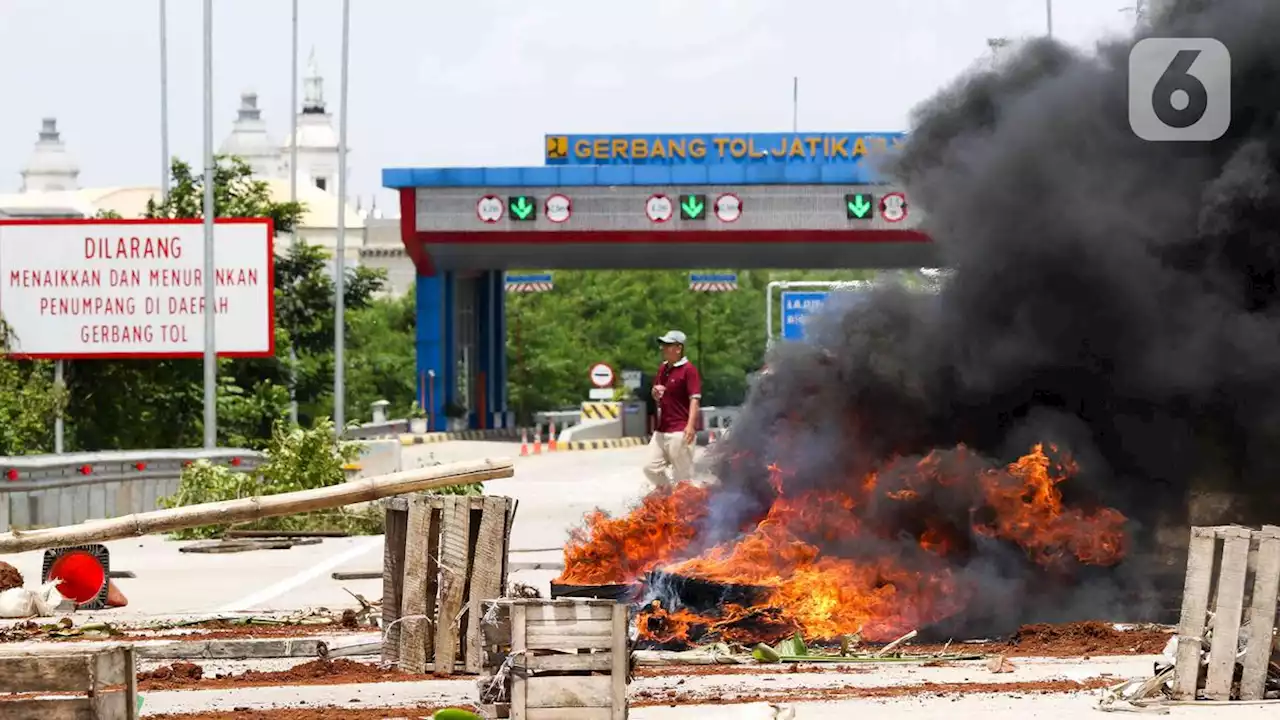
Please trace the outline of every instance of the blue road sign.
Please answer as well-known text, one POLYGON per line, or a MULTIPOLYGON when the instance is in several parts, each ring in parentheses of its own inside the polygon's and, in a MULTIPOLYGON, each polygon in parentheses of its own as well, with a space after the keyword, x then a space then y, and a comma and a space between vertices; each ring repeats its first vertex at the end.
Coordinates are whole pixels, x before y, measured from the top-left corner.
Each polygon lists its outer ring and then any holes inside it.
POLYGON ((826 291, 785 291, 781 293, 782 313, 782 339, 789 341, 794 341, 803 339, 805 335, 805 325, 808 320, 808 315, 820 309, 825 303, 830 293, 826 291))
POLYGON ((719 292, 736 290, 738 286, 736 273, 691 273, 689 277, 690 290, 696 291, 719 292))

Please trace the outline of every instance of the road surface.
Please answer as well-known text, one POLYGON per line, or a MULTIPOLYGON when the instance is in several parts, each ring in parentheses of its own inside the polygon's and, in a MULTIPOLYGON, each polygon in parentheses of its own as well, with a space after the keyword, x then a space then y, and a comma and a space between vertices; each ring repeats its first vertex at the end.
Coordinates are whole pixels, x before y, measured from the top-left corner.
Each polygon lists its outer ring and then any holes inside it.
MULTIPOLYGON (((380 571, 383 554, 382 536, 326 539, 318 545, 227 554, 178 553, 183 543, 150 536, 107 543, 113 569, 132 571, 137 578, 116 581, 131 603, 127 607, 93 614, 116 621, 151 618, 357 606, 344 588, 372 599, 382 597, 380 580, 336 581, 330 578, 335 571, 380 571)), ((486 493, 512 496, 520 501, 510 546, 513 561, 560 562, 562 545, 570 528, 578 524, 584 514, 597 506, 611 512, 625 511, 648 487, 641 470, 646 447, 549 453, 519 458, 519 442, 452 442, 406 447, 405 467, 424 460, 446 462, 512 456, 516 465, 516 478, 486 482, 486 493)), ((29 586, 40 575, 43 551, 6 557, 27 577, 29 586)), ((532 584, 547 592, 547 584, 559 573, 555 569, 514 572, 510 580, 532 584)))

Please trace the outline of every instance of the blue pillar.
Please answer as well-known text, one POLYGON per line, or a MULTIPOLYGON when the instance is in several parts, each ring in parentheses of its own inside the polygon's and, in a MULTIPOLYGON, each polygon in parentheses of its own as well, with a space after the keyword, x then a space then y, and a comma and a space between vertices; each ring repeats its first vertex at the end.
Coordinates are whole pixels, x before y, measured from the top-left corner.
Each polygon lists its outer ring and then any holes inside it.
MULTIPOLYGON (((456 274, 450 270, 438 273, 442 279, 443 315, 444 320, 443 343, 443 377, 441 386, 444 390, 444 403, 449 404, 461 404, 457 395, 457 322, 456 299, 456 274)), ((440 431, 446 429, 447 420, 441 411, 440 431)))
POLYGON ((493 306, 492 297, 492 283, 494 272, 485 270, 478 277, 474 285, 474 308, 475 336, 477 340, 477 399, 483 398, 483 408, 477 406, 475 420, 477 427, 487 429, 495 427, 493 410, 495 397, 493 391, 493 352, 491 310, 493 306))
POLYGON ((503 271, 495 271, 495 283, 493 313, 494 356, 493 362, 494 376, 493 384, 495 401, 494 406, 497 411, 505 415, 509 413, 508 396, 507 337, 507 325, 505 313, 505 280, 503 271))
POLYGON ((427 276, 419 274, 416 280, 416 362, 419 402, 429 415, 430 431, 441 431, 445 429, 444 406, 447 400, 448 379, 451 374, 448 370, 447 339, 445 289, 445 278, 440 274, 427 276))

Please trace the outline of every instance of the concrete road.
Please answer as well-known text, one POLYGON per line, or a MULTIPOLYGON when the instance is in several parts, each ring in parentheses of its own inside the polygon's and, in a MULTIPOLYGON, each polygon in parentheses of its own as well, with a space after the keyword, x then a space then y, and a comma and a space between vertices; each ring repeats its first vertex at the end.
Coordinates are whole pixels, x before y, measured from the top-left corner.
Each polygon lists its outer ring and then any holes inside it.
MULTIPOLYGON (((294 610, 321 607, 353 607, 357 605, 343 587, 372 599, 381 597, 381 581, 337 581, 330 579, 331 572, 380 570, 384 545, 381 537, 327 539, 318 545, 230 554, 191 554, 177 552, 182 544, 153 536, 108 543, 114 569, 134 571, 136 578, 116 581, 131 602, 128 608, 99 612, 100 617, 117 621, 162 617, 294 610)), ((511 544, 513 561, 557 561, 569 528, 579 524, 584 513, 598 506, 614 513, 626 510, 648 487, 640 469, 646 448, 551 453, 519 458, 519 442, 457 442, 406 447, 406 464, 436 460, 443 462, 514 456, 517 475, 514 479, 486 482, 486 493, 512 496, 520 501, 511 544)), ((42 551, 6 557, 31 581, 41 573, 42 551)), ((558 570, 516 572, 511 579, 545 588, 558 570)))
MULTIPOLYGON (((924 690, 924 683, 1009 685, 1007 693, 939 696, 923 693, 887 699, 862 698, 837 701, 784 703, 793 709, 798 720, 832 720, 855 717, 949 720, 956 717, 980 717, 1001 720, 1077 720, 1097 704, 1097 692, 1045 695, 1015 689, 1018 683, 1051 680, 1085 680, 1106 674, 1120 681, 1150 673, 1153 656, 1134 656, 1075 660, 1019 658, 1014 673, 997 675, 986 670, 984 662, 966 662, 947 667, 904 666, 888 664, 842 672, 805 673, 781 672, 756 674, 638 677, 629 686, 633 701, 643 698, 675 698, 686 705, 633 708, 630 715, 638 720, 661 720, 692 717, 731 720, 770 720, 776 716, 764 702, 733 704, 734 699, 795 693, 813 695, 815 691, 860 688, 870 691, 896 688, 924 690), (724 705, 697 705, 705 697, 730 702, 724 705)), ((144 692, 143 715, 203 710, 260 709, 294 706, 382 707, 465 704, 474 701, 474 680, 464 679, 357 685, 144 692)), ((1265 706, 1214 707, 1212 713, 1242 720, 1269 717, 1265 706)), ((1189 717, 1198 709, 1203 716, 1205 708, 1176 707, 1171 714, 1176 717, 1189 717)))

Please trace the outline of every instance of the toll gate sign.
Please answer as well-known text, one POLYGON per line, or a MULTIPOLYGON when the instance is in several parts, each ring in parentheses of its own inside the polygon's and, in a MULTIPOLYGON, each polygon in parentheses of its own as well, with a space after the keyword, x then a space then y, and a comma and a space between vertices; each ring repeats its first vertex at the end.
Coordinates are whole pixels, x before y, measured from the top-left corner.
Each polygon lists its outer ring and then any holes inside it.
POLYGON ((787 341, 797 341, 805 338, 805 327, 811 314, 818 311, 826 302, 830 293, 825 291, 785 291, 781 293, 782 313, 782 338, 787 341))

